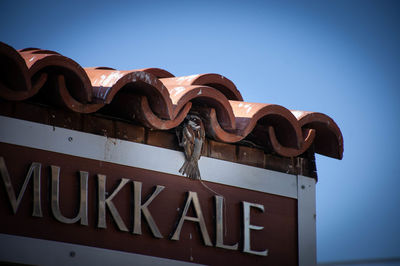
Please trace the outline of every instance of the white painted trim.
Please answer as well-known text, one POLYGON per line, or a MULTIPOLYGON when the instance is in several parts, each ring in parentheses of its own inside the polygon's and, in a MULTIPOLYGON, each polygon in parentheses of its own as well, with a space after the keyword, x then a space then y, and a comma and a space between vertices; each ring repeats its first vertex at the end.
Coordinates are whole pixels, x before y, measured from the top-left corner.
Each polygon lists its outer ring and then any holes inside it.
POLYGON ((297 199, 298 203, 298 235, 299 257, 299 266, 312 266, 316 265, 316 212, 315 187, 316 183, 315 179, 303 176, 298 176, 298 195, 297 199))
POLYGON ((101 266, 116 265, 155 265, 159 266, 190 265, 200 265, 197 264, 169 259, 137 254, 106 249, 54 241, 45 240, 19 236, 4 234, 0 234, 0 246, 4 248, 0 248, 0 261, 18 263, 40 265, 47 266, 60 265, 97 265, 101 266))
MULTIPOLYGON (((8 117, 0 116, 0 142, 12 144, 39 149, 86 158, 157 171, 175 175, 180 175, 178 171, 184 161, 184 156, 182 152, 106 137, 22 120, 8 117)), ((202 179, 207 181, 288 197, 297 199, 297 176, 254 167, 206 157, 202 157, 199 162, 202 179)))

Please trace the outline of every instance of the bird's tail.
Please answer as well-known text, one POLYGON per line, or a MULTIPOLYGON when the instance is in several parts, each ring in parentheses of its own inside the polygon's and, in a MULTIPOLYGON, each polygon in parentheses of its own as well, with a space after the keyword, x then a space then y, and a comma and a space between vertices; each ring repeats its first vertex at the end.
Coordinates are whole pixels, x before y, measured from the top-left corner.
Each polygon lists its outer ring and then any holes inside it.
POLYGON ((191 179, 200 180, 201 178, 200 173, 197 162, 195 161, 185 161, 179 171, 182 175, 186 175, 187 177, 191 179))

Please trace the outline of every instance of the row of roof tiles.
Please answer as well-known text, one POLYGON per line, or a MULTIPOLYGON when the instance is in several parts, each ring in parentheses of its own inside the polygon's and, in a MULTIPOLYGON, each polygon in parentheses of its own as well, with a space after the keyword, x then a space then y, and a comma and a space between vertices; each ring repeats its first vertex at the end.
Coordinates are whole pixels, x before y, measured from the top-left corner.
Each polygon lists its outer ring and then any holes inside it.
POLYGON ((343 154, 343 139, 340 129, 330 117, 321 113, 289 110, 279 105, 245 102, 234 83, 225 77, 217 74, 205 74, 177 77, 165 70, 157 68, 150 68, 125 71, 121 71, 106 67, 84 68, 71 59, 53 51, 30 48, 17 50, 0 41, 0 98, 12 101, 21 101, 35 97, 39 94, 45 95, 51 104, 61 105, 75 112, 84 113, 93 113, 108 106, 114 115, 133 120, 153 129, 167 130, 177 127, 190 111, 202 115, 208 136, 218 141, 230 143, 235 143, 245 139, 261 146, 267 146, 281 156, 294 157, 303 153, 314 143, 315 152, 328 156, 341 159, 343 154))

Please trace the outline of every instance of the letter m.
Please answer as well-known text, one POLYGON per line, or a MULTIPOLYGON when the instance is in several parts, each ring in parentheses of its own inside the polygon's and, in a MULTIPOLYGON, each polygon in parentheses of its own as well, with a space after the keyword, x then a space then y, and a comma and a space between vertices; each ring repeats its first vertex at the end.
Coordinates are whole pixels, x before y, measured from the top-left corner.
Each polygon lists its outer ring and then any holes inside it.
POLYGON ((32 216, 43 217, 42 213, 41 204, 40 190, 41 186, 41 164, 36 162, 32 163, 25 178, 23 185, 18 195, 18 198, 16 198, 14 189, 3 157, 0 157, 0 172, 8 197, 10 203, 14 213, 14 215, 17 211, 28 184, 33 174, 33 211, 32 216))

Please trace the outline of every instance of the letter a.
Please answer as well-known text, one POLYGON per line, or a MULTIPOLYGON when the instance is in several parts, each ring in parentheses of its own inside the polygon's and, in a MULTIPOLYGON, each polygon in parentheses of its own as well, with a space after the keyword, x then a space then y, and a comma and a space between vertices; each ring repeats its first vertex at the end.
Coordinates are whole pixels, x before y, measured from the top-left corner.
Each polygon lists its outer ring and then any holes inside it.
POLYGON ((200 227, 200 230, 203 238, 204 244, 208 246, 212 246, 212 244, 209 237, 200 205, 198 197, 196 192, 189 191, 187 200, 181 217, 177 227, 171 239, 174 240, 179 240, 180 234, 183 224, 185 220, 191 221, 199 223, 200 227), (194 217, 186 216, 188 210, 192 202, 193 202, 194 209, 197 217, 194 217))

